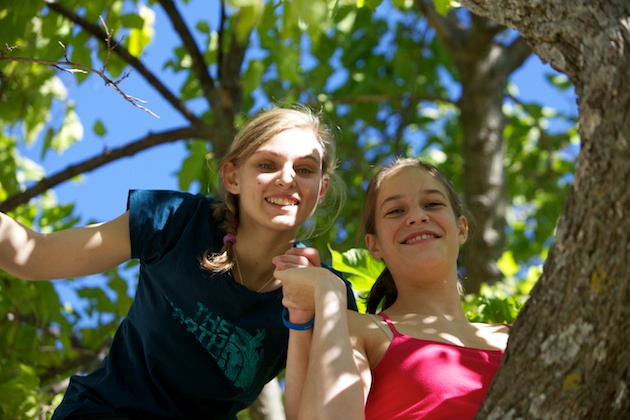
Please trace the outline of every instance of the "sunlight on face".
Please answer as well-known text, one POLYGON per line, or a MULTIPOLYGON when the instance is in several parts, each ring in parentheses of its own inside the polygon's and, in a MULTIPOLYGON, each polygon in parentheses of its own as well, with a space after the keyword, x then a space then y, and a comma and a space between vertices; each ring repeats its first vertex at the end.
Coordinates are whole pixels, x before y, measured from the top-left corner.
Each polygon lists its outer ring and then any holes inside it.
POLYGON ((323 151, 313 131, 304 129, 290 129, 279 133, 263 144, 238 168, 238 187, 237 192, 240 196, 241 222, 246 225, 250 221, 255 221, 262 225, 295 230, 310 217, 327 191, 328 176, 322 176, 322 161, 323 151))

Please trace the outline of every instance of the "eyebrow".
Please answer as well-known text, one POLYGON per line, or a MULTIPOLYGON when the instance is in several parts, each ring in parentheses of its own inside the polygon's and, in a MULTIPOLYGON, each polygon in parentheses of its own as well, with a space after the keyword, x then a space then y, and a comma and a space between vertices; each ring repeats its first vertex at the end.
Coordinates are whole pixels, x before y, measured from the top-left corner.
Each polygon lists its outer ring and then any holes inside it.
MULTIPOLYGON (((395 194, 384 199, 381 205, 381 210, 387 203, 403 198, 405 194, 395 194)), ((421 191, 421 193, 426 194, 437 194, 441 195, 444 199, 447 199, 447 196, 441 191, 437 189, 426 189, 421 191)))
MULTIPOLYGON (((296 160, 307 159, 311 160, 320 166, 321 162, 321 161, 319 156, 315 154, 308 154, 310 155, 298 156, 296 160)), ((254 151, 253 155, 262 154, 266 154, 271 155, 275 157, 283 157, 280 153, 269 150, 261 149, 254 151)))

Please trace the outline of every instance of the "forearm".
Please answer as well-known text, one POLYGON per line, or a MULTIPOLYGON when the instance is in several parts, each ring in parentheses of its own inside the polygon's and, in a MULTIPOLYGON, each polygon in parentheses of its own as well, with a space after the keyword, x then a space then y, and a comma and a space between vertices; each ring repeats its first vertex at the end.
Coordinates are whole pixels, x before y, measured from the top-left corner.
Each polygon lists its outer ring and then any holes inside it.
POLYGON ((0 212, 0 268, 22 279, 29 280, 55 279, 76 277, 98 273, 112 268, 129 259, 131 255, 127 213, 109 222, 78 228, 68 229, 49 234, 40 234, 22 225, 0 212))
POLYGON ((299 413, 301 419, 340 419, 347 420, 364 418, 364 385, 354 355, 354 349, 351 342, 346 309, 346 290, 338 288, 333 290, 329 290, 316 296, 316 319, 312 341, 308 368, 302 395, 299 413))
MULTIPOLYGON (((300 401, 307 373, 313 330, 302 331, 290 330, 287 362, 285 374, 285 393, 284 400, 286 416, 288 420, 294 420, 298 418, 300 401)), ((298 321, 291 320, 293 323, 298 321)))

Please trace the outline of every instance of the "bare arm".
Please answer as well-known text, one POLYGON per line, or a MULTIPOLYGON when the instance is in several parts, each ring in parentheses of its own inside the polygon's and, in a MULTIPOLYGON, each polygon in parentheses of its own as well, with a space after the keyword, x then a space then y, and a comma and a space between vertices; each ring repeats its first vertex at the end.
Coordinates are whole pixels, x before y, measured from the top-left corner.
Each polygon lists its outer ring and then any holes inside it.
MULTIPOLYGON (((288 420, 294 420, 298 418, 300 405, 300 399, 303 392, 304 384, 308 369, 309 355, 313 333, 312 330, 300 331, 290 330, 289 335, 288 353, 285 374, 285 386, 284 403, 286 416, 288 420)), ((309 321, 298 322, 291 317, 291 321, 295 323, 304 323, 309 321)))
POLYGON ((343 420, 364 419, 365 404, 371 383, 371 373, 362 340, 352 333, 354 322, 361 315, 347 309, 345 285, 338 281, 334 288, 316 288, 316 320, 314 328, 307 372, 300 402, 299 419, 338 419, 343 420))
POLYGON ((361 340, 351 339, 348 318, 355 320, 362 315, 347 310, 347 294, 346 287, 342 280, 326 269, 309 267, 296 269, 276 270, 276 277, 283 281, 284 298, 285 306, 300 302, 296 307, 306 310, 308 300, 302 296, 310 296, 315 308, 315 326, 311 335, 301 331, 291 331, 287 364, 287 383, 285 403, 288 419, 363 419, 365 403, 371 380, 371 375, 361 340))
POLYGON ((73 228, 48 234, 37 233, 0 212, 0 268, 20 278, 27 280, 56 279, 82 276, 99 273, 117 266, 131 257, 131 249, 128 220, 128 212, 111 221, 78 228, 73 228))
MULTIPOLYGON (((300 399, 308 366, 308 356, 311 345, 312 329, 301 331, 289 329, 288 357, 285 372, 285 383, 284 404, 287 420, 294 420, 298 418, 300 399)), ((304 324, 310 321, 314 315, 314 303, 312 289, 305 290, 300 288, 293 288, 290 282, 283 285, 283 305, 289 309, 289 321, 295 324, 304 324)), ((278 269, 297 268, 310 266, 321 267, 318 251, 313 248, 292 248, 283 255, 273 258, 274 263, 278 269)))

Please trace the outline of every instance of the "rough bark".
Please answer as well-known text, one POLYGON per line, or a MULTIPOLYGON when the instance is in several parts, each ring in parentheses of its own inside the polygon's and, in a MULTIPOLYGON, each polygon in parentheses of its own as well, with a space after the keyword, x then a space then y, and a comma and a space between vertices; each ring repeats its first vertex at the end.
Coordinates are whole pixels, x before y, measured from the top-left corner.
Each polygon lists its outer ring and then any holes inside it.
POLYGON ((575 86, 578 96, 581 149, 576 168, 576 175, 558 227, 555 243, 545 264, 544 271, 514 326, 503 364, 477 417, 485 419, 548 418, 560 419, 581 418, 597 419, 626 418, 630 417, 630 337, 627 332, 630 320, 630 189, 625 185, 630 176, 630 125, 630 87, 627 82, 627 70, 630 64, 630 4, 626 0, 596 1, 465 0, 461 3, 475 12, 517 29, 529 42, 537 54, 556 69, 568 75, 575 86))

